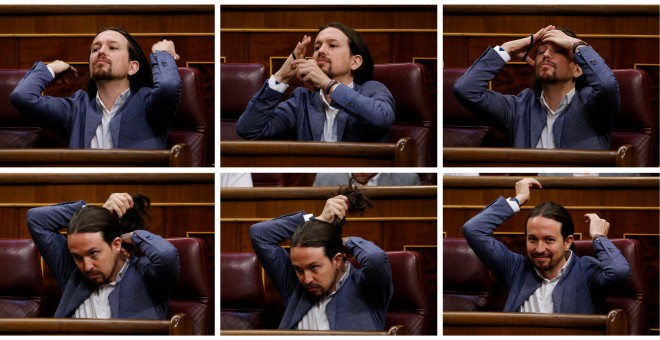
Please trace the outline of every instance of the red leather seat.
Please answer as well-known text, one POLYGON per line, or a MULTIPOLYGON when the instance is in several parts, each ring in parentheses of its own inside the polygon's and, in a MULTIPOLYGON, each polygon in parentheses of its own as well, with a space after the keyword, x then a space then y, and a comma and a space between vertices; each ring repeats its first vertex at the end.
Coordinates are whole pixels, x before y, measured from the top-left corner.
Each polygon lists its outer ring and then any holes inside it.
POLYGON ((407 334, 414 335, 422 335, 427 334, 428 315, 429 315, 427 300, 428 289, 422 267, 422 258, 419 253, 411 251, 386 251, 392 271, 392 278, 394 290, 393 295, 388 308, 386 322, 386 330, 395 325, 404 325, 407 330, 407 334))
POLYGON ((180 263, 180 275, 175 289, 172 294, 169 305, 168 318, 180 313, 185 313, 191 318, 193 335, 206 335, 213 334, 212 317, 214 308, 212 284, 209 277, 208 255, 206 245, 202 239, 186 237, 187 238, 169 238, 167 239, 178 251, 180 263))
POLYGON ((44 297, 44 289, 41 265, 39 252, 31 239, 0 239, 0 254, 3 264, 0 268, 0 318, 6 318, 45 317, 42 307, 44 297))
POLYGON ((437 112, 433 112, 430 97, 428 72, 423 65, 414 63, 396 63, 392 64, 374 64, 374 80, 381 82, 387 87, 394 97, 396 106, 395 121, 390 130, 390 142, 396 143, 401 137, 413 137, 417 147, 418 167, 436 166, 437 162, 437 144, 436 132, 437 112))
MULTIPOLYGON (((622 309, 625 311, 628 317, 628 327, 629 335, 637 335, 648 334, 647 326, 650 322, 647 319, 647 306, 648 292, 646 275, 641 258, 641 251, 639 241, 632 239, 611 239, 612 243, 619 249, 630 265, 631 271, 631 275, 626 285, 622 291, 612 293, 607 296, 605 303, 605 310, 622 309)), ((586 256, 596 257, 591 240, 575 241, 576 249, 576 254, 581 257, 586 256)))
POLYGON ((220 317, 221 329, 256 329, 263 328, 265 298, 261 267, 256 255, 252 253, 234 253, 224 252, 220 254, 221 275, 221 299, 220 303, 221 313, 220 317))
POLYGON ((203 92, 200 80, 201 78, 198 70, 193 68, 181 67, 179 73, 182 82, 181 95, 179 110, 170 128, 168 135, 167 148, 179 143, 185 143, 190 147, 192 158, 192 165, 196 167, 209 166, 213 165, 213 155, 212 118, 207 116, 207 110, 203 92))
POLYGON ((633 145, 637 148, 639 166, 658 166, 659 149, 658 144, 658 111, 652 107, 650 78, 645 71, 637 69, 614 69, 613 72, 618 82, 620 90, 621 108, 620 113, 615 122, 612 135, 611 150, 616 150, 620 146, 627 144, 633 145))
POLYGON ((490 273, 467 243, 465 239, 443 239, 443 311, 483 311, 488 310, 488 304, 490 301, 491 290, 490 273))
POLYGON ((220 111, 221 129, 220 136, 221 140, 241 140, 236 131, 236 122, 247 106, 249 101, 259 90, 267 79, 267 75, 265 67, 261 64, 239 63, 222 63, 220 66, 220 75, 221 79, 220 84, 220 111))

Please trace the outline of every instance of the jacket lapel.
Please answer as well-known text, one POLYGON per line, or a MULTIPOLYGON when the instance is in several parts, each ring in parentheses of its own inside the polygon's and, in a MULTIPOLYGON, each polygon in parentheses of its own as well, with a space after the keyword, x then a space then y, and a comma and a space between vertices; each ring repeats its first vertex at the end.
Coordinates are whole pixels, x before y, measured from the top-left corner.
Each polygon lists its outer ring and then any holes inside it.
POLYGON ((84 118, 85 119, 84 128, 84 135, 83 144, 80 148, 88 148, 91 146, 91 142, 94 136, 95 136, 96 130, 101 123, 102 115, 100 110, 97 105, 96 98, 92 97, 90 100, 88 110, 92 114, 86 114, 84 118))
POLYGON ((542 131, 546 125, 547 119, 547 115, 544 110, 540 101, 540 99, 536 98, 533 104, 532 115, 530 125, 531 125, 530 132, 530 145, 527 147, 535 148, 541 136, 542 131))
POLYGON ((323 129, 325 124, 325 108, 319 93, 315 92, 313 95, 314 98, 310 101, 309 107, 307 113, 310 124, 310 128, 312 136, 312 141, 321 141, 323 133, 323 129))

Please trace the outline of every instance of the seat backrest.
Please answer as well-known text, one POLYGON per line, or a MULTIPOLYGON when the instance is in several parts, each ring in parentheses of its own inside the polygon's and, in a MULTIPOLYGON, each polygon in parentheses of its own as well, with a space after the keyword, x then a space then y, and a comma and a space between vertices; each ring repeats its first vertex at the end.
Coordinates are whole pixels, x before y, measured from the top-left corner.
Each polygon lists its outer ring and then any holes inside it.
POLYGON ((651 97, 651 80, 647 73, 640 69, 614 69, 613 72, 617 80, 620 89, 621 109, 614 125, 610 150, 617 150, 621 145, 631 144, 637 148, 639 166, 658 166, 658 115, 657 108, 653 108, 651 97))
POLYGON ((26 318, 43 317, 42 306, 44 295, 44 289, 39 252, 31 239, 0 239, 0 256, 4 263, 0 268, 0 318, 26 318))
POLYGON ((417 146, 418 166, 425 167, 432 166, 437 154, 436 137, 436 122, 437 113, 431 110, 428 70, 422 65, 414 63, 395 63, 391 64, 374 64, 374 79, 384 84, 392 94, 395 100, 396 110, 394 123, 390 130, 390 141, 395 142, 404 137, 413 137, 417 146))
POLYGON ((386 322, 386 329, 395 325, 404 325, 409 335, 423 335, 427 333, 427 327, 429 311, 427 302, 428 286, 425 281, 424 274, 422 267, 422 258, 419 253, 411 251, 386 251, 392 271, 393 289, 394 287, 393 295, 388 308, 386 322))
POLYGON ((0 148, 35 148, 44 147, 55 148, 60 147, 64 148, 68 147, 68 141, 61 134, 54 130, 42 127, 37 123, 25 117, 18 112, 10 102, 10 95, 18 83, 28 71, 27 69, 0 69, 0 148))
POLYGON ((453 93, 453 87, 455 83, 465 72, 466 68, 443 68, 443 146, 459 147, 462 146, 468 147, 491 146, 509 146, 508 139, 504 131, 494 128, 490 124, 468 110, 457 100, 453 93))
POLYGON ((210 119, 207 115, 207 110, 201 83, 201 76, 198 70, 194 68, 182 67, 178 69, 182 84, 179 110, 169 131, 167 145, 169 149, 174 145, 180 143, 186 143, 190 148, 193 164, 193 166, 210 166, 213 160, 206 157, 212 157, 213 152, 207 152, 212 148, 209 140, 210 130, 210 119))
POLYGON ((443 240, 443 311, 481 311, 488 310, 488 305, 491 293, 491 283, 489 271, 472 250, 464 238, 448 238, 443 240))
POLYGON ((261 267, 256 255, 252 253, 236 253, 222 252, 220 256, 221 298, 220 303, 221 313, 220 317, 221 329, 256 329, 263 328, 265 297, 261 267))
MULTIPOLYGON (((628 317, 628 329, 630 335, 637 335, 646 334, 648 321, 646 316, 648 293, 646 276, 641 257, 641 253, 639 241, 632 239, 611 239, 612 243, 619 249, 630 265, 631 271, 631 275, 623 290, 612 294, 608 295, 605 302, 605 310, 608 311, 615 309, 623 309, 626 313, 628 317)), ((596 257, 591 240, 580 240, 574 242, 576 246, 576 254, 581 257, 586 256, 596 257)))
POLYGON ((236 122, 247 106, 249 101, 259 90, 263 85, 267 78, 267 71, 263 64, 249 63, 222 63, 220 66, 220 106, 221 128, 220 136, 221 140, 241 140, 236 131, 236 122))
POLYGON ((209 269, 207 260, 208 256, 206 245, 202 239, 196 238, 187 237, 183 238, 169 238, 167 239, 178 251, 180 263, 180 275, 175 289, 172 294, 169 305, 168 318, 181 313, 187 314, 190 318, 192 325, 193 334, 198 335, 203 335, 214 334, 209 332, 211 319, 214 307, 212 293, 211 284, 208 273, 209 269))

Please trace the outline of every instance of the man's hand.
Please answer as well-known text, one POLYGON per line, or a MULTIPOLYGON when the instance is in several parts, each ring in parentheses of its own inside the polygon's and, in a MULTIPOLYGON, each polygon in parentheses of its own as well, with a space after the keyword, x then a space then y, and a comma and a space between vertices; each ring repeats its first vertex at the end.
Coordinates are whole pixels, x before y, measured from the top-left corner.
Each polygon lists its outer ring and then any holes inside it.
POLYGON ((327 200, 324 208, 322 214, 316 217, 317 221, 318 220, 324 221, 332 224, 335 219, 342 220, 345 216, 349 206, 349 201, 347 197, 343 195, 338 195, 327 200))
POLYGON ((131 196, 127 193, 114 193, 110 195, 110 196, 103 206, 105 208, 113 212, 117 213, 118 217, 121 218, 125 214, 127 210, 133 207, 133 200, 131 196))
POLYGON ((521 206, 528 202, 530 196, 531 188, 535 187, 538 188, 543 188, 540 182, 533 178, 525 178, 515 183, 516 196, 515 196, 518 200, 521 206))
POLYGON ((569 54, 572 53, 572 47, 575 42, 581 41, 580 39, 574 38, 567 35, 560 30, 552 30, 545 33, 541 40, 543 42, 551 42, 560 47, 570 51, 569 54))
POLYGON ((606 220, 602 219, 595 213, 592 213, 583 215, 588 218, 585 222, 590 222, 589 229, 589 233, 592 238, 598 234, 605 236, 607 236, 610 224, 606 220))
POLYGON ((176 53, 174 43, 170 40, 163 39, 152 46, 152 52, 154 53, 159 50, 162 51, 168 52, 175 60, 179 60, 180 56, 176 53))
POLYGON ((60 60, 56 60, 46 65, 52 69, 57 78, 60 74, 67 83, 69 80, 69 78, 77 78, 77 71, 74 67, 67 63, 60 60))
MULTIPOLYGON (((530 44, 532 41, 528 35, 527 37, 510 41, 503 44, 501 46, 511 57, 517 60, 521 60, 527 51, 531 48, 530 44)), ((541 29, 533 35, 533 46, 542 41, 547 32, 549 32, 555 29, 555 25, 550 25, 546 27, 541 29)), ((528 55, 524 61, 530 65, 535 67, 535 61, 533 56, 528 55)))
POLYGON ((326 84, 331 80, 320 68, 315 60, 297 59, 292 62, 292 66, 296 71, 296 75, 298 79, 302 81, 306 84, 313 84, 317 88, 326 90, 325 89, 326 84))
MULTIPOLYGON (((294 60, 293 56, 289 55, 289 56, 286 60, 282 66, 274 75, 276 81, 280 83, 288 83, 292 77, 296 75, 296 70, 292 63, 294 60)), ((311 41, 311 37, 304 34, 302 41, 298 42, 292 53, 296 56, 295 60, 305 59, 306 47, 311 41)))

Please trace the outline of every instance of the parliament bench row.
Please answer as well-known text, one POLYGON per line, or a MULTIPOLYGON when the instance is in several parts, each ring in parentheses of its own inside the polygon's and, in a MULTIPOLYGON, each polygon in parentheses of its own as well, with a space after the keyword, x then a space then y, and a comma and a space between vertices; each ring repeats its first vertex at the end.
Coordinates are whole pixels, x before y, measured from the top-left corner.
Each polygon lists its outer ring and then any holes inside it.
MULTIPOLYGON (((501 312, 504 307, 504 302, 507 295, 507 289, 492 274, 479 259, 464 239, 450 238, 443 240, 443 312, 501 312)), ((624 311, 628 320, 627 334, 634 335, 648 334, 649 316, 648 304, 649 296, 645 269, 641 259, 640 243, 633 239, 612 239, 613 244, 618 248, 629 263, 631 268, 631 276, 622 290, 607 295, 604 308, 608 311, 619 309, 624 311)), ((592 242, 579 240, 574 242, 576 246, 576 255, 581 256, 590 256, 595 257, 592 242)))
MULTIPOLYGON (((0 239, 0 257, 5 263, 0 270, 0 320, 9 319, 20 320, 49 318, 46 312, 48 303, 59 303, 59 288, 54 291, 47 286, 50 282, 45 279, 46 275, 42 269, 43 264, 34 242, 29 239, 0 239)), ((190 332, 197 335, 213 334, 212 317, 214 307, 211 282, 208 277, 206 245, 203 240, 196 238, 168 238, 178 251, 180 263, 180 276, 170 301, 168 317, 173 318, 178 314, 186 315, 172 320, 172 328, 179 323, 184 327, 181 332, 190 332)), ((62 332, 76 332, 75 329, 81 329, 80 332, 86 332, 80 323, 59 321, 45 321, 40 324, 44 329, 34 329, 35 334, 53 331, 62 332)), ((150 327, 137 324, 128 328, 125 332, 131 332, 132 327, 150 327)), ((155 325, 154 331, 160 327, 162 334, 164 325, 155 325)), ((112 332, 104 327, 97 332, 112 332)), ((30 329, 25 329, 24 334, 29 333, 30 329)), ((21 325, 28 325, 25 320, 21 325)), ((111 322, 105 326, 112 326, 111 322)))
MULTIPOLYGON (((199 71, 195 68, 181 67, 179 73, 182 83, 180 108, 168 133, 167 150, 113 150, 113 153, 96 149, 96 153, 85 150, 68 150, 68 140, 61 132, 25 117, 18 112, 10 102, 10 94, 28 70, 22 69, 0 69, 0 157, 0 166, 114 166, 113 157, 118 166, 208 166, 213 165, 213 142, 210 137, 213 128, 211 124, 213 117, 208 117, 199 71)), ((68 96, 80 88, 83 83, 69 84, 57 80, 44 90, 44 95, 68 96)))

